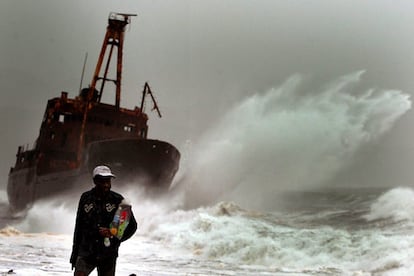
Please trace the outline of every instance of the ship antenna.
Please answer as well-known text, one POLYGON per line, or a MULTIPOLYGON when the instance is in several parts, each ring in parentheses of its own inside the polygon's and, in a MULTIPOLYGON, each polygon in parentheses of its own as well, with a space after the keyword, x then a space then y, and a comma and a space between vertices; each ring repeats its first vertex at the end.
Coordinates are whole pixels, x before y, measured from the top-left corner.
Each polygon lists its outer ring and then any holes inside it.
POLYGON ((85 69, 88 55, 88 54, 86 51, 83 65, 83 69, 82 70, 80 83, 79 94, 80 94, 82 89, 84 76, 85 69))
POLYGON ((142 112, 144 108, 145 98, 148 93, 150 95, 154 105, 152 109, 157 111, 159 117, 161 118, 162 116, 152 92, 151 91, 150 87, 147 82, 146 82, 144 86, 143 94, 142 95, 141 106, 141 110, 142 112))

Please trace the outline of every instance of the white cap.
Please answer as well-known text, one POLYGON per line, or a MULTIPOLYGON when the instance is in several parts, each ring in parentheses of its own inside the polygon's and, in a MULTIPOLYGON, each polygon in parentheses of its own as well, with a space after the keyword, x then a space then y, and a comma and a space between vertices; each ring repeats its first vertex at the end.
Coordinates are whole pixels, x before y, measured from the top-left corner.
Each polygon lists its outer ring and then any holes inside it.
POLYGON ((102 166, 97 166, 93 171, 93 178, 97 177, 95 176, 110 177, 116 177, 111 171, 109 167, 101 165, 102 166))

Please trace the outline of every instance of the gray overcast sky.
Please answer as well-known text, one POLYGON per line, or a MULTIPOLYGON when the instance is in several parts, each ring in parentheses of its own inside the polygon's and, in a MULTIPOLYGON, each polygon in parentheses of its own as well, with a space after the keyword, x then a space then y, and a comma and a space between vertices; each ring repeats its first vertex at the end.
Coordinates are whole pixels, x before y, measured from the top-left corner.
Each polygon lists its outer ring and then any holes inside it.
MULTIPOLYGON (((229 109, 246 97, 279 86, 292 75, 301 74, 310 79, 307 89, 311 91, 341 76, 360 70, 366 70, 361 86, 369 88, 394 89, 410 94, 414 93, 414 3, 410 1, 360 1, 308 0, 264 1, 232 0, 126 1, 81 0, 67 1, 44 0, 30 1, 2 0, 0 4, 0 110, 3 126, 0 136, 1 146, 0 170, 1 184, 5 185, 9 168, 13 163, 18 144, 33 144, 37 136, 47 99, 57 96, 63 91, 68 91, 71 97, 76 96, 79 86, 84 54, 89 52, 84 84, 89 83, 101 45, 109 12, 114 11, 138 14, 126 32, 122 106, 130 107, 138 105, 144 81, 149 81, 164 116, 161 120, 153 113, 150 117, 150 136, 172 142, 181 149, 187 139, 196 140, 229 109)), ((359 151, 355 163, 338 177, 338 182, 344 178, 369 183, 381 181, 386 184, 410 185, 414 176, 413 163, 414 159, 413 132, 414 115, 409 110, 397 123, 392 130, 378 142, 359 151)))

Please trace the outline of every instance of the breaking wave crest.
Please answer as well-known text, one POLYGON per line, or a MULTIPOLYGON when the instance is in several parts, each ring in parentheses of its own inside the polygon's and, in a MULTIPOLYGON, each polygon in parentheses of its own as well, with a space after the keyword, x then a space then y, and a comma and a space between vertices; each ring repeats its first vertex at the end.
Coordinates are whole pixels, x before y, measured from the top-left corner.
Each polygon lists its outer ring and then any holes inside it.
POLYGON ((298 227, 291 225, 284 215, 278 214, 272 215, 244 209, 232 202, 221 202, 211 207, 184 211, 180 210, 158 219, 154 217, 151 227, 142 230, 144 235, 153 240, 158 242, 173 252, 180 252, 181 256, 195 256, 207 260, 219 260, 226 264, 249 265, 291 269, 299 266, 314 269, 323 265, 328 268, 330 264, 348 269, 352 271, 387 271, 404 265, 398 262, 400 249, 408 250, 414 240, 411 236, 405 243, 400 244, 400 236, 390 236, 375 228, 352 231, 345 229, 339 229, 325 225, 315 225, 311 227, 298 227), (388 255, 379 260, 378 253, 387 250, 388 255), (355 256, 359 256, 361 261, 355 261, 355 256))
POLYGON ((273 196, 280 189, 312 188, 332 179, 338 171, 349 163, 351 158, 360 147, 378 138, 390 129, 398 118, 411 108, 411 102, 408 95, 399 91, 371 89, 360 91, 358 85, 364 72, 360 71, 342 77, 317 91, 305 91, 303 78, 299 74, 286 81, 281 87, 253 95, 232 108, 228 113, 193 146, 188 162, 188 169, 185 173, 188 205, 194 207, 223 200, 228 201, 234 200, 250 208, 260 208, 268 205, 272 206, 273 196))
POLYGON ((370 206, 370 210, 368 214, 363 217, 368 221, 372 221, 386 219, 390 219, 396 222, 402 221, 406 221, 414 223, 414 189, 401 187, 390 190, 386 192, 382 195, 370 206))

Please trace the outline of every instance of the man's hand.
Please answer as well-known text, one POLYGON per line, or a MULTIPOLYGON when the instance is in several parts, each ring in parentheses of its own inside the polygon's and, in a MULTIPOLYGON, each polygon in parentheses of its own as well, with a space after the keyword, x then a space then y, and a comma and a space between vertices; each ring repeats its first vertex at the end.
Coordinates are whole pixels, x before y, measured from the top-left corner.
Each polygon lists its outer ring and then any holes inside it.
POLYGON ((99 230, 99 234, 104 237, 112 237, 112 233, 111 235, 110 230, 109 228, 100 227, 99 230))

